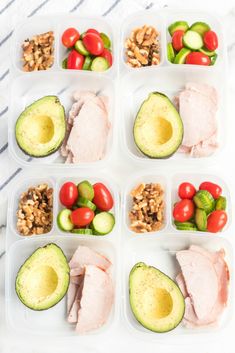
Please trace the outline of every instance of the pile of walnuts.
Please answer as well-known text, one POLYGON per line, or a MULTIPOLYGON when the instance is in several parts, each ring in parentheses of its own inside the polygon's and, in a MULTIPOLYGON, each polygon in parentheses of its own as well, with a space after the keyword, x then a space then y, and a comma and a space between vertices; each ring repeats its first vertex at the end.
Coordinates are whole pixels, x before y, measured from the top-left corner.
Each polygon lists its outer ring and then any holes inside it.
POLYGON ((160 62, 160 53, 159 38, 159 34, 157 30, 152 26, 143 25, 143 27, 134 29, 131 33, 130 37, 126 39, 125 43, 127 62, 128 65, 134 68, 138 68, 144 66, 158 65, 160 62))

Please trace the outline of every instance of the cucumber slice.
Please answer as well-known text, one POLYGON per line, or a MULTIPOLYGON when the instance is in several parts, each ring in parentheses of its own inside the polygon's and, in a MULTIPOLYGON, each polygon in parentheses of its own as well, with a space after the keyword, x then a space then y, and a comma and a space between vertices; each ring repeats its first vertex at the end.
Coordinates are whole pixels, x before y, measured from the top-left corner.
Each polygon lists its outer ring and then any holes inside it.
POLYGON ((173 63, 175 58, 175 53, 174 49, 172 45, 172 43, 168 43, 167 46, 167 57, 170 62, 173 63))
POLYGON ((68 209, 62 209, 64 210, 60 211, 57 217, 57 224, 60 229, 64 231, 70 231, 72 230, 74 226, 70 219, 70 214, 71 216, 72 211, 68 209))
POLYGON ((67 69, 67 58, 66 58, 62 61, 62 65, 61 65, 63 69, 67 69))
POLYGON ((75 43, 74 47, 76 51, 85 56, 88 56, 90 54, 85 47, 82 41, 83 40, 79 40, 75 43))
POLYGON ((84 37, 86 33, 86 32, 87 31, 83 32, 80 36, 81 41, 84 37))
POLYGON ((194 31, 190 30, 189 30, 184 34, 183 38, 183 42, 184 46, 192 50, 197 50, 203 47, 203 40, 200 34, 194 31))
POLYGON ((184 64, 186 60, 187 55, 192 52, 190 51, 192 50, 190 50, 186 48, 182 48, 175 57, 174 62, 174 64, 184 64))
POLYGON ((87 228, 83 229, 85 228, 80 228, 82 229, 74 229, 73 228, 72 233, 79 234, 88 235, 92 235, 93 233, 93 231, 91 229, 87 228))
POLYGON ((100 212, 102 213, 98 213, 94 218, 92 222, 92 226, 94 230, 96 235, 103 235, 107 234, 111 232, 115 224, 115 220, 114 215, 108 212, 100 212))
POLYGON ((204 210, 208 214, 214 210, 215 205, 215 201, 211 194, 206 190, 199 190, 194 197, 193 200, 197 207, 204 210))
POLYGON ((168 30, 171 36, 173 35, 175 31, 179 30, 183 30, 185 33, 189 28, 189 26, 187 22, 185 21, 177 21, 173 23, 168 27, 168 30))
POLYGON ((215 210, 226 210, 227 202, 226 198, 224 196, 220 196, 215 202, 215 210))
POLYGON ((108 61, 104 58, 99 56, 94 59, 93 60, 91 64, 91 71, 101 72, 106 71, 109 67, 108 61))
POLYGON ((80 182, 77 187, 78 187, 78 192, 80 197, 83 197, 91 201, 94 197, 94 190, 92 185, 89 181, 85 180, 81 182, 80 182))
POLYGON ((195 212, 195 219, 196 225, 198 229, 198 230, 202 231, 206 231, 207 227, 207 215, 205 211, 205 210, 197 208, 195 212))
POLYGON ((216 54, 215 51, 210 51, 207 49, 203 47, 200 49, 199 50, 200 52, 210 57, 214 56, 216 54))
POLYGON ((174 221, 174 223, 176 226, 177 230, 193 231, 197 231, 197 228, 194 223, 190 222, 180 222, 174 221))
POLYGON ((109 37, 104 33, 102 33, 101 31, 100 36, 103 42, 104 46, 104 48, 109 49, 111 48, 111 41, 109 37))
POLYGON ((191 25, 190 30, 194 31, 198 33, 203 37, 203 36, 206 32, 210 30, 210 26, 207 24, 203 22, 196 22, 191 25))
POLYGON ((92 60, 91 56, 86 56, 84 61, 82 69, 85 70, 90 70, 90 65, 91 67, 92 60))
POLYGON ((215 55, 211 57, 211 65, 214 65, 217 59, 218 56, 215 52, 215 55))
POLYGON ((96 205, 92 202, 86 198, 79 196, 77 203, 78 206, 81 207, 87 207, 94 211, 96 210, 96 205))

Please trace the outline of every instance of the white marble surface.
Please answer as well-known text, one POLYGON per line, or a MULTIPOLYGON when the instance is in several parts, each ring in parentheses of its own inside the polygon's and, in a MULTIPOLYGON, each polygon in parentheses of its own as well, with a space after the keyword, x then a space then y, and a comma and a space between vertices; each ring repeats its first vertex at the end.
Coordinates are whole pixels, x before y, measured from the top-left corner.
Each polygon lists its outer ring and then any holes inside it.
MULTIPOLYGON (((228 328, 220 333, 217 333, 208 339, 199 340, 192 343, 183 338, 179 345, 168 345, 166 341, 162 344, 155 342, 142 341, 126 332, 125 328, 120 325, 104 340, 91 338, 87 344, 80 342, 79 337, 67 339, 57 338, 52 339, 43 337, 19 335, 7 328, 5 323, 4 304, 4 228, 1 228, 0 241, 0 335, 0 353, 47 353, 51 352, 68 353, 72 352, 91 353, 95 352, 99 353, 128 351, 138 353, 142 352, 149 353, 155 352, 164 353, 199 353, 218 353, 222 351, 229 353, 234 353, 234 337, 235 321, 233 319, 228 328)), ((234 137, 235 127, 235 112, 234 108, 235 90, 235 1, 230 1, 216 2, 211 0, 203 1, 199 0, 189 1, 132 1, 129 7, 130 2, 122 0, 109 15, 111 19, 118 20, 116 19, 124 14, 123 10, 128 8, 129 12, 136 9, 148 6, 157 8, 165 6, 176 8, 198 9, 211 12, 216 11, 221 17, 225 28, 228 51, 229 67, 229 73, 227 78, 227 82, 229 89, 229 132, 226 147, 217 164, 207 168, 211 172, 217 173, 222 177, 226 178, 231 190, 231 197, 234 210, 235 190, 235 173, 234 162, 235 141, 234 137)), ((117 182, 121 185, 123 184, 124 176, 128 177, 129 171, 134 170, 134 166, 127 165, 124 156, 121 164, 120 153, 116 153, 116 157, 108 166, 110 173, 117 182)), ((105 1, 101 0, 96 1, 96 7, 90 6, 95 2, 90 0, 86 0, 81 7, 81 13, 91 12, 102 13, 111 6, 114 0, 105 1)), ((64 10, 69 8, 55 0, 49 2, 46 10, 42 8, 39 12, 41 13, 64 10)), ((6 154, 0 162, 0 176, 4 174, 4 170, 11 170, 14 166, 6 154)), ((8 27, 7 18, 0 17, 0 24, 2 32, 0 30, 0 43, 6 32, 4 22, 8 27)), ((5 214, 6 204, 2 201, 0 208, 0 224, 5 224, 5 214)), ((28 2, 23 1, 20 10, 24 14, 27 9, 27 3, 31 8, 35 7, 35 1, 28 2)), ((4 193, 0 193, 0 197, 4 202, 11 188, 11 183, 4 193)), ((3 7, 11 1, 0 0, 0 14, 3 7)), ((0 82, 0 96, 8 82, 4 83, 0 82)), ((231 233, 231 241, 235 247, 234 234, 234 224, 231 233)), ((0 64, 1 73, 6 69, 5 64, 1 59, 0 64)), ((13 12, 11 18, 20 17, 13 12)), ((1 58, 6 54, 0 51, 1 58)), ((1 123, 0 118, 0 131, 3 131, 1 123)), ((74 7, 77 2, 73 0, 74 7)))

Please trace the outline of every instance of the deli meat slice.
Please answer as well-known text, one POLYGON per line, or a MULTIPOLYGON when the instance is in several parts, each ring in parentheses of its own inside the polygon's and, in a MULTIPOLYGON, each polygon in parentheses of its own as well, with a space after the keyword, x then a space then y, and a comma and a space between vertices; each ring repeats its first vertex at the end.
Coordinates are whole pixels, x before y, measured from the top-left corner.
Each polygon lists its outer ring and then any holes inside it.
POLYGON ((212 263, 208 258, 198 252, 195 252, 191 250, 184 250, 177 252, 176 257, 180 265, 185 282, 187 290, 194 307, 195 312, 199 320, 208 316, 212 310, 216 302, 218 294, 218 280, 216 272, 212 263))
POLYGON ((78 312, 78 319, 76 327, 76 331, 81 334, 83 334, 87 332, 98 328, 102 326, 107 320, 109 316, 113 303, 114 293, 112 281, 109 275, 105 272, 95 266, 91 265, 85 266, 85 271, 84 282, 80 304, 80 308, 78 312))

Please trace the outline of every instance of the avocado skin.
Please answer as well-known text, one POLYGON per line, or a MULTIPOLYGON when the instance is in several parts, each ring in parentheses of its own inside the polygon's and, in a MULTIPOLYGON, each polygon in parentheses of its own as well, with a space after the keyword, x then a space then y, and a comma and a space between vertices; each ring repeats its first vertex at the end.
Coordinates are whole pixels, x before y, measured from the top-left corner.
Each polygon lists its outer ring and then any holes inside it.
MULTIPOLYGON (((64 295, 60 297, 60 299, 54 303, 54 304, 47 308, 37 309, 35 307, 27 305, 21 296, 18 290, 17 289, 17 279, 18 275, 27 262, 40 248, 38 248, 24 261, 24 262, 19 269, 16 276, 15 285, 15 290, 18 297, 23 304, 30 309, 34 311, 44 311, 49 309, 53 307, 59 303, 65 296, 67 293, 70 282, 70 272, 69 267, 68 265, 68 269, 66 272, 68 279, 64 295)), ((41 248, 45 249, 46 249, 51 246, 53 246, 60 250, 61 254, 66 262, 67 262, 67 259, 64 253, 60 247, 57 244, 53 243, 49 243, 42 247, 41 248)))
POLYGON ((154 157, 146 153, 140 149, 136 140, 134 131, 135 125, 135 123, 138 117, 140 111, 143 105, 144 104, 148 101, 151 95, 152 94, 161 96, 165 99, 167 99, 172 106, 176 109, 173 104, 170 100, 164 93, 156 91, 149 93, 148 98, 144 100, 139 109, 136 115, 135 121, 133 125, 133 135, 135 144, 138 149, 142 154, 150 159, 167 159, 174 155, 177 150, 180 146, 183 140, 184 134, 183 122, 182 125, 182 135, 181 139, 179 143, 173 151, 165 156, 162 156, 154 157))
MULTIPOLYGON (((183 298, 183 295, 177 283, 173 280, 167 275, 155 267, 146 265, 144 262, 138 262, 140 263, 136 263, 132 268, 129 275, 129 291, 130 305, 131 303, 131 295, 132 295, 131 291, 130 280, 133 274, 136 270, 137 269, 141 267, 145 268, 147 270, 156 270, 162 274, 165 278, 173 282, 182 296, 183 298)), ((176 325, 170 328, 167 328, 167 330, 159 330, 153 329, 139 320, 134 311, 132 307, 131 305, 131 309, 137 321, 144 327, 150 331, 156 333, 165 333, 169 332, 173 330, 180 324, 184 317, 185 311, 185 303, 184 305, 180 320, 179 321, 176 325)))
MULTIPOLYGON (((47 157, 59 150, 63 143, 64 139, 64 137, 62 140, 59 145, 55 148, 53 148, 50 150, 44 155, 34 155, 34 154, 24 150, 20 145, 17 136, 16 131, 16 127, 18 120, 23 112, 19 115, 19 116, 16 122, 15 127, 15 137, 17 144, 17 145, 22 152, 27 155, 34 158, 38 158, 47 157)), ((30 104, 29 106, 25 107, 24 112, 26 109, 30 109, 33 108, 35 103, 39 100, 50 98, 54 98, 56 104, 58 103, 60 104, 62 109, 63 109, 63 118, 65 126, 66 126, 66 118, 64 106, 60 103, 60 101, 58 97, 53 95, 47 95, 49 96, 45 96, 30 104)), ((65 133, 64 136, 65 138, 65 133)))

